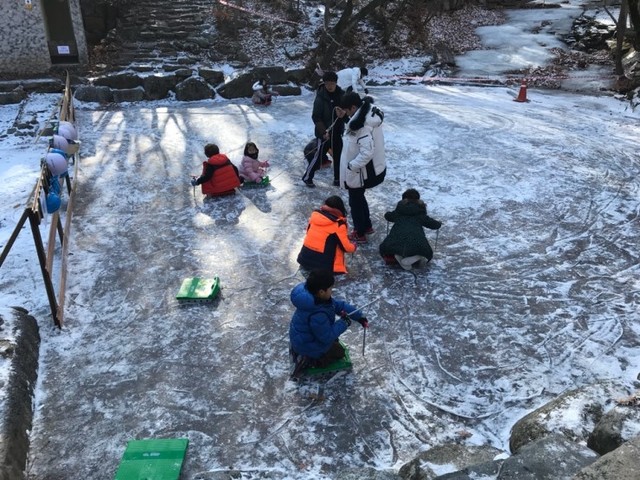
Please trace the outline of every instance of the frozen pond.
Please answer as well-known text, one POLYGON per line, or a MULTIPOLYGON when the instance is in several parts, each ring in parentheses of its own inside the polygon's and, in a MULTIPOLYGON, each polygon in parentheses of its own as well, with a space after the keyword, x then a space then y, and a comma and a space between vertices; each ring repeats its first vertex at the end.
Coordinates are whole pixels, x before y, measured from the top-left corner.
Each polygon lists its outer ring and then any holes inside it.
POLYGON ((288 383, 288 325, 293 309, 288 299, 291 288, 304 279, 295 261, 311 211, 336 192, 328 169, 317 173, 318 189, 305 189, 300 180, 304 165, 302 149, 313 133, 310 117, 313 96, 281 98, 269 108, 222 102, 184 104, 169 102, 96 109, 85 106, 76 111, 83 144, 63 332, 44 331, 41 376, 28 472, 40 479, 112 478, 128 439, 186 437, 190 440, 182 478, 207 478, 207 472, 241 469, 249 477, 269 473, 276 478, 328 478, 348 466, 395 470, 427 447, 466 437, 471 444, 490 444, 508 451, 509 430, 515 420, 562 392, 601 378, 633 379, 640 367, 638 332, 640 207, 638 145, 640 122, 614 99, 529 90, 530 103, 514 103, 506 88, 416 87, 371 89, 385 116, 388 171, 386 182, 368 193, 376 234, 348 260, 349 274, 339 280, 334 294, 365 308, 371 324, 362 356, 362 329, 356 324, 342 337, 350 347, 355 370, 324 383, 288 383), (419 188, 432 216, 445 224, 438 234, 426 232, 436 250, 433 262, 414 276, 398 268, 386 267, 376 252, 387 227, 383 217, 407 187, 419 188), (203 144, 214 141, 238 165, 245 141, 256 141, 263 159, 270 159, 272 186, 205 203, 189 186, 190 174, 200 174, 203 144), (217 303, 182 307, 174 298, 183 277, 219 275, 223 289, 217 303))

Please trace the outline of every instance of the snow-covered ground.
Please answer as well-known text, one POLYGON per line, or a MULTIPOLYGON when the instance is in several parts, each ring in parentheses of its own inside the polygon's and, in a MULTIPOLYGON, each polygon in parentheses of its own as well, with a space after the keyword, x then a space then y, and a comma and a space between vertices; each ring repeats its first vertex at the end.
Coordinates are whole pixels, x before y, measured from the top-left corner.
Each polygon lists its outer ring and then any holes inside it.
MULTIPOLYGON (((315 191, 301 186, 302 148, 312 135, 310 116, 313 95, 281 98, 266 110, 243 102, 156 102, 105 108, 79 104, 77 114, 82 139, 78 199, 74 216, 64 330, 53 330, 32 238, 26 227, 0 271, 1 306, 22 305, 38 318, 43 338, 29 474, 35 479, 112 478, 128 439, 182 437, 190 438, 183 478, 207 478, 207 472, 241 469, 251 479, 266 471, 288 478, 328 478, 349 465, 395 470, 421 450, 452 440, 508 448, 508 432, 514 421, 561 392, 606 377, 632 382, 640 370, 638 312, 639 196, 637 140, 640 130, 640 115, 613 98, 529 90, 530 104, 511 101, 516 92, 502 88, 413 86, 370 89, 384 113, 389 174, 385 183, 368 194, 377 233, 347 261, 351 273, 338 281, 335 294, 365 307, 371 322, 364 356, 362 331, 354 326, 343 338, 351 348, 355 371, 322 384, 294 385, 288 382, 287 327, 293 309, 287 298, 292 287, 302 279, 295 260, 310 212, 337 191, 326 169, 318 173, 315 191), (376 252, 387 227, 382 216, 409 186, 420 189, 432 216, 445 222, 438 236, 428 233, 436 252, 433 263, 416 276, 384 266, 376 252), (255 141, 272 165, 269 189, 243 191, 234 197, 205 202, 188 185, 189 175, 200 171, 203 144, 216 141, 236 164, 246 141, 255 141), (219 275, 224 290, 214 305, 179 306, 174 298, 183 277, 219 275)), ((34 185, 45 143, 26 136, 2 138, 3 205, 0 209, 0 243, 4 246, 34 185)), ((0 108, 2 133, 20 118, 45 122, 59 98, 40 94, 22 105, 0 108)))

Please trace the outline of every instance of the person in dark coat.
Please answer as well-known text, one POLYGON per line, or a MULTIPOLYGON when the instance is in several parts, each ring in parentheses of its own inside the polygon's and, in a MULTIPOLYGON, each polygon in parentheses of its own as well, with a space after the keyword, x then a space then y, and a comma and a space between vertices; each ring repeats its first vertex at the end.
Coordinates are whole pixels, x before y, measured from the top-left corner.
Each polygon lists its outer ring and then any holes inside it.
MULTIPOLYGON (((353 320, 361 324, 364 328, 368 328, 368 322, 361 312, 352 305, 344 301, 331 298, 335 279, 331 270, 312 270, 305 283, 301 283, 294 287, 290 296, 291 302, 296 308, 289 327, 290 350, 296 365, 303 367, 325 367, 345 356, 345 350, 339 342, 339 336, 347 330, 353 320)), ((302 367, 295 369, 301 371, 302 367)))
POLYGON ((345 113, 341 106, 341 100, 344 93, 342 89, 337 86, 337 73, 328 71, 323 74, 323 84, 319 86, 313 105, 312 117, 316 142, 316 147, 313 156, 306 156, 308 164, 302 179, 306 186, 314 188, 313 178, 315 173, 321 166, 325 157, 330 148, 332 153, 334 172, 333 186, 339 186, 340 160, 343 145, 342 138, 344 127, 345 113))
POLYGON ((394 211, 384 213, 385 220, 395 223, 379 247, 379 251, 387 263, 393 263, 394 258, 404 269, 410 270, 416 262, 429 262, 433 256, 433 251, 424 233, 424 227, 437 231, 442 225, 442 223, 428 216, 425 203, 421 199, 418 191, 412 188, 404 192, 394 211))

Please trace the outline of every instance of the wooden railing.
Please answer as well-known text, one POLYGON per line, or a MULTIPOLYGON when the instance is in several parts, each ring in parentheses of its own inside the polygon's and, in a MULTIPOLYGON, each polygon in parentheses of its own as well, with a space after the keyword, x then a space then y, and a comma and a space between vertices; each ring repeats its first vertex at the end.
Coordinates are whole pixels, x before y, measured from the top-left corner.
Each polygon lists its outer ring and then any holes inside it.
MULTIPOLYGON (((27 220, 30 225, 54 324, 59 328, 63 327, 65 290, 67 273, 67 263, 69 244, 69 236, 76 189, 79 155, 77 149, 69 158, 69 167, 73 167, 73 174, 68 174, 62 177, 64 181, 68 198, 64 212, 57 211, 51 214, 51 220, 46 248, 40 231, 40 225, 47 214, 46 199, 49 192, 51 174, 46 162, 42 162, 39 176, 33 191, 28 200, 24 211, 22 215, 0 255, 0 269, 27 220), (52 276, 53 268, 55 260, 60 262, 60 276, 57 285, 58 295, 56 299, 56 290, 52 276), (56 258, 55 251, 57 235, 62 246, 60 257, 56 258), (64 216, 64 227, 62 223, 61 216, 64 216)), ((58 117, 57 122, 66 121, 75 125, 75 118, 69 74, 67 76, 64 93, 59 105, 58 117)))

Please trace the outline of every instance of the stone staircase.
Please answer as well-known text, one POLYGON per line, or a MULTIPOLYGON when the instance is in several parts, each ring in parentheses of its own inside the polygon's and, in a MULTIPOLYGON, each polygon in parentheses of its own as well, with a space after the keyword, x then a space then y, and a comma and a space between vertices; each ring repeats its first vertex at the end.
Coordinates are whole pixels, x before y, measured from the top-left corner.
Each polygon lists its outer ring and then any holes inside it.
POLYGON ((211 32, 213 24, 213 8, 216 0, 133 0, 119 15, 115 32, 94 49, 93 69, 105 71, 120 70, 127 68, 140 71, 155 70, 165 65, 170 66, 191 65, 209 58, 214 41, 214 36, 211 32))

